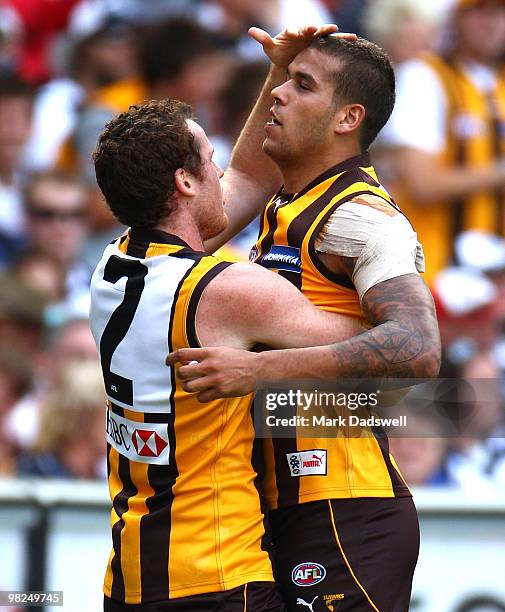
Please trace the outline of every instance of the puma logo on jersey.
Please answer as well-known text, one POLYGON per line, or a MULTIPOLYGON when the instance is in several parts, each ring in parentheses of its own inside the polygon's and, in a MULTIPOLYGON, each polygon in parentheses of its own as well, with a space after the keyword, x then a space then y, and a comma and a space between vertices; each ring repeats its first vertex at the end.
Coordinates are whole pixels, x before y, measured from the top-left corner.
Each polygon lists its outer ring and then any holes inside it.
POLYGON ((314 602, 318 599, 318 596, 315 596, 311 603, 306 602, 305 600, 301 598, 297 598, 297 602, 295 602, 299 605, 301 605, 309 608, 310 612, 314 612, 313 607, 314 602))
POLYGON ((289 453, 286 455, 292 478, 293 477, 319 475, 327 475, 327 451, 322 449, 314 449, 295 453, 289 453))

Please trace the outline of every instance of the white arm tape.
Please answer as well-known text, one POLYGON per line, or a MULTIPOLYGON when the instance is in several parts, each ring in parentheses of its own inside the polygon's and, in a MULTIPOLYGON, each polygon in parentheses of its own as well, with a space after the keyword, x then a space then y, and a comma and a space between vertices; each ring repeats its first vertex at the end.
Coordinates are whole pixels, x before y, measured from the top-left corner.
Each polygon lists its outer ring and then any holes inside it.
POLYGON ((417 235, 408 221, 401 213, 395 211, 391 215, 365 204, 350 201, 343 204, 333 213, 321 232, 316 243, 316 251, 357 259, 352 279, 361 300, 366 291, 380 282, 406 274, 424 272, 424 256, 422 248, 417 239, 417 235))

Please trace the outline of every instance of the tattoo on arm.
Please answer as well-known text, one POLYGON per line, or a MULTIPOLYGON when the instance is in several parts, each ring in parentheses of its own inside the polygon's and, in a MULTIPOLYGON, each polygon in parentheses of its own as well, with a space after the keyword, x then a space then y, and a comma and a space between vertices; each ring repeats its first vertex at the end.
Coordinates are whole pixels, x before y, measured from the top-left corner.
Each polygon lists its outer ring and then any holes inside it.
MULTIPOLYGON (((440 338, 432 296, 424 282, 418 275, 409 274, 382 282, 368 290, 362 299, 362 308, 367 319, 374 327, 367 332, 334 347, 334 355, 339 375, 354 377, 374 376, 423 378, 437 376, 440 365, 440 338)), ((355 260, 342 257, 340 262, 351 276, 355 260)))

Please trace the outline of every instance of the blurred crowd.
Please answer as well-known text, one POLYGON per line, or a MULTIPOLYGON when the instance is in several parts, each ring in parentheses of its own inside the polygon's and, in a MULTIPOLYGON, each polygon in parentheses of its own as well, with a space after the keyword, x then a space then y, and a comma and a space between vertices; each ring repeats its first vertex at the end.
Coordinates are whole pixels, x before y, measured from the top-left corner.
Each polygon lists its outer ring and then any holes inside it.
MULTIPOLYGON (((397 69, 397 103, 393 116, 370 152, 385 185, 412 222, 426 251, 427 279, 434 293, 445 351, 441 376, 453 379, 488 379, 496 382, 496 394, 454 400, 454 420, 465 402, 478 407, 479 419, 456 436, 446 436, 420 414, 412 417, 409 437, 391 438, 391 449, 409 483, 491 489, 505 485, 505 98, 505 0, 148 0, 0 0, 0 475, 104 478, 106 474, 104 431, 104 395, 97 352, 88 327, 89 279, 105 245, 124 230, 110 215, 96 186, 91 155, 105 121, 139 101, 172 97, 191 103, 215 147, 216 161, 225 168, 235 140, 259 92, 268 67, 259 46, 246 35, 251 24, 275 34, 286 26, 331 22, 373 40, 388 51, 397 69)), ((245 259, 258 231, 254 223, 224 248, 226 257, 245 259)))

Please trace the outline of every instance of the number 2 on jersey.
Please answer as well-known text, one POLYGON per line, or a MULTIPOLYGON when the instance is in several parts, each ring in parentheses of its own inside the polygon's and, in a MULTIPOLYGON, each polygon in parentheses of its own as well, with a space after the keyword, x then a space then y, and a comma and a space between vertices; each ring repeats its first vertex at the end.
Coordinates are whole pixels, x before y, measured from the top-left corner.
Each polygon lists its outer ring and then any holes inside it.
POLYGON ((133 381, 111 371, 111 363, 113 355, 118 346, 126 335, 131 325, 140 301, 145 284, 145 278, 148 272, 148 268, 138 260, 123 259, 113 254, 106 264, 103 277, 105 281, 114 284, 123 277, 127 277, 123 301, 115 310, 109 320, 102 334, 100 341, 100 348, 101 362, 106 390, 108 396, 133 407, 133 381))

